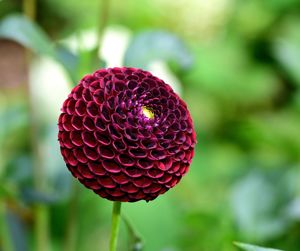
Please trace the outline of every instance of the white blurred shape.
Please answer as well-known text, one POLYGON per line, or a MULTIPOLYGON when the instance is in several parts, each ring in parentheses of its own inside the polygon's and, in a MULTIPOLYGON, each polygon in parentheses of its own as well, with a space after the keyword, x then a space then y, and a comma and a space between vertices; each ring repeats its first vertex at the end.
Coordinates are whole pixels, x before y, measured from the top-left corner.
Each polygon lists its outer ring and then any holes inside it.
POLYGON ((34 102, 34 106, 38 115, 42 120, 46 121, 50 121, 58 118, 63 103, 70 91, 70 87, 68 83, 70 83, 63 68, 59 64, 52 60, 46 57, 39 57, 34 60, 30 69, 30 87, 34 102))
POLYGON ((176 93, 180 96, 182 93, 181 83, 180 82, 176 77, 169 69, 167 65, 162 61, 153 61, 149 66, 149 71, 154 75, 163 80, 163 81, 171 86, 175 92, 176 93))
MULTIPOLYGON (((111 67, 122 66, 123 62, 123 58, 128 45, 131 34, 128 28, 120 26, 111 26, 107 28, 106 27, 103 37, 102 41, 101 50, 99 54, 106 63, 107 67, 111 67)), ((97 39, 97 33, 95 28, 90 30, 86 30, 81 32, 77 35, 73 35, 66 39, 62 41, 73 53, 77 53, 81 50, 90 50, 96 47, 97 39)))
POLYGON ((77 34, 75 34, 61 41, 64 45, 68 47, 72 52, 76 54, 81 50, 90 50, 94 48, 95 48, 97 39, 96 29, 89 29, 91 30, 86 30, 81 32, 77 34))
POLYGON ((106 31, 104 35, 102 44, 101 49, 101 55, 107 65, 107 67, 111 67, 122 66, 125 52, 128 46, 129 40, 131 35, 129 30, 123 27, 119 26, 112 26, 114 27, 109 27, 106 31))
POLYGON ((300 197, 299 197, 295 199, 290 204, 289 206, 288 204, 287 213, 290 217, 294 219, 298 219, 299 221, 300 217, 300 197))

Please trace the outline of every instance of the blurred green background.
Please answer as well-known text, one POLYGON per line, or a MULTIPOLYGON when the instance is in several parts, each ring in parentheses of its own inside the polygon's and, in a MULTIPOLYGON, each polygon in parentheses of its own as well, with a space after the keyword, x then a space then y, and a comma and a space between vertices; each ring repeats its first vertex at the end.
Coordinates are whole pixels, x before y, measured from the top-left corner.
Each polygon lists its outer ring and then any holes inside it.
POLYGON ((300 8, 300 0, 110 0, 0 0, 0 251, 50 251, 55 250, 78 251, 107 250, 111 223, 111 202, 102 199, 73 180, 60 155, 57 139, 57 120, 62 103, 70 90, 84 74, 91 72, 98 68, 124 65, 144 68, 149 70, 172 85, 187 103, 193 117, 198 139, 194 160, 189 172, 179 185, 154 201, 123 204, 122 212, 133 225, 122 223, 120 235, 119 250, 170 251, 233 251, 239 249, 232 244, 237 241, 290 251, 300 251, 300 8), (140 237, 145 247, 141 249, 140 237))

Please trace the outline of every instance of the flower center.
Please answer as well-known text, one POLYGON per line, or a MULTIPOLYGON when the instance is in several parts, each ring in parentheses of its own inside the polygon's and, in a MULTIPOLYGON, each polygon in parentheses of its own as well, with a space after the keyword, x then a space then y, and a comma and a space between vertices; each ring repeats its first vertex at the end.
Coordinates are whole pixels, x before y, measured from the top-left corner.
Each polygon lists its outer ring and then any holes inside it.
POLYGON ((142 106, 142 111, 143 115, 149 119, 153 119, 154 118, 154 114, 152 110, 149 108, 145 106, 142 106))

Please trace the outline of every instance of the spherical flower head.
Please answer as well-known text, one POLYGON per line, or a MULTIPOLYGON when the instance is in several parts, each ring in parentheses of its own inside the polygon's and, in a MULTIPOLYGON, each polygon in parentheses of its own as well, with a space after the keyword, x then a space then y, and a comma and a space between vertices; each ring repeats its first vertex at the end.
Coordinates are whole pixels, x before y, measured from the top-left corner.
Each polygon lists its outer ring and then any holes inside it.
POLYGON ((59 132, 58 137, 63 158, 72 175, 88 188, 104 198, 114 201, 132 202, 142 200, 151 201, 177 184, 188 170, 193 156, 196 137, 191 117, 186 105, 180 97, 176 95, 170 86, 160 79, 154 76, 149 72, 140 69, 123 67, 119 68, 100 69, 92 74, 85 76, 71 92, 63 104, 61 113, 59 117, 59 132))

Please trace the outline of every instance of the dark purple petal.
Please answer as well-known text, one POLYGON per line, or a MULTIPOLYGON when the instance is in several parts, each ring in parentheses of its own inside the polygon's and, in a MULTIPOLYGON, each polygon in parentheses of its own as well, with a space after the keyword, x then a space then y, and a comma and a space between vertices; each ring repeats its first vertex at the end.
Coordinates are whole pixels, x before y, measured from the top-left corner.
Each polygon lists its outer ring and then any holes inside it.
POLYGON ((117 173, 121 172, 121 168, 115 161, 111 160, 104 160, 102 164, 103 164, 103 167, 107 172, 112 173, 117 173))
POLYGON ((88 165, 89 170, 96 175, 102 176, 106 174, 106 170, 103 167, 102 163, 98 162, 89 162, 88 165))

